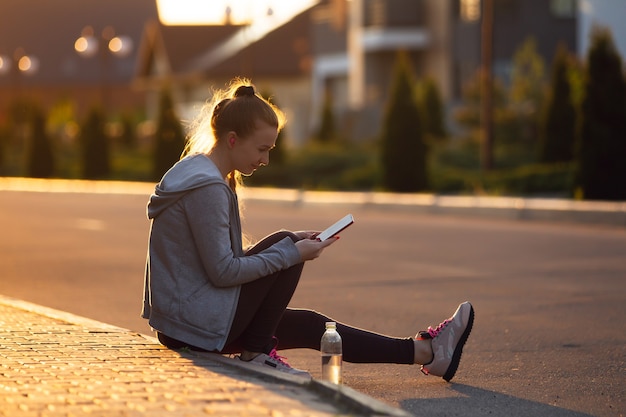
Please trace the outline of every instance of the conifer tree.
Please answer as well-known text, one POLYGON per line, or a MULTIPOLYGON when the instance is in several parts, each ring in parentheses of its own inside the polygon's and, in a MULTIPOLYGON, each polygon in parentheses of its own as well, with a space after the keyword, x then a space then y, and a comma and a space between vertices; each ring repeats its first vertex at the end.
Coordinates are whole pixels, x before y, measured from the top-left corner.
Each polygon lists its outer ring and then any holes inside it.
POLYGON ((540 104, 543 100, 543 96, 545 79, 545 65, 541 56, 537 51, 535 38, 530 37, 522 44, 514 54, 511 78, 510 101, 514 106, 523 107, 530 113, 535 113, 540 104))
POLYGON ((4 160, 5 148, 5 144, 7 141, 7 135, 8 137, 7 130, 8 130, 5 126, 1 125, 0 126, 0 175, 4 175, 4 166, 5 162, 4 160))
POLYGON ((130 114, 124 114, 121 119, 122 132, 120 138, 120 143, 127 149, 134 149, 137 145, 137 136, 135 130, 135 124, 130 114))
POLYGON ((445 121, 443 103, 439 89, 433 78, 429 77, 418 83, 418 91, 417 98, 419 106, 419 110, 422 115, 423 129, 424 134, 431 139, 441 140, 446 137, 445 121))
POLYGON ((184 149, 185 143, 185 137, 183 128, 175 112, 172 99, 170 94, 167 90, 163 90, 160 97, 158 122, 155 137, 155 144, 153 166, 153 179, 158 181, 169 168, 179 160, 184 149))
POLYGON ((545 69, 545 64, 541 56, 537 51, 535 38, 529 37, 517 50, 513 57, 513 64, 511 72, 511 85, 509 91, 508 109, 503 127, 507 129, 496 133, 500 143, 507 143, 523 147, 516 151, 521 153, 524 149, 531 150, 530 155, 534 161, 537 157, 537 152, 540 121, 540 110, 544 102, 546 78, 545 69))
POLYGON ((381 138, 381 147, 382 169, 384 186, 391 191, 400 192, 412 192, 426 190, 428 186, 426 163, 427 159, 427 150, 423 137, 420 114, 414 96, 414 84, 407 54, 402 52, 397 55, 392 83, 383 122, 381 138))
MULTIPOLYGON (((283 128, 278 134, 275 145, 270 154, 270 164, 274 166, 278 166, 285 165, 287 161, 288 157, 288 151, 286 147, 287 145, 285 142, 285 129, 283 128)), ((269 92, 264 92, 260 95, 265 98, 275 106, 280 108, 280 105, 275 99, 269 92)))
POLYGON ((327 88, 324 94, 324 99, 321 111, 321 119, 319 128, 315 136, 318 142, 326 143, 333 142, 336 136, 336 132, 335 123, 332 104, 332 96, 327 88))
POLYGON ((281 166, 286 164, 288 151, 287 151, 285 141, 285 131, 283 128, 278 134, 276 139, 275 146, 272 150, 270 154, 270 164, 277 166, 281 166))
POLYGON ((34 108, 31 115, 31 132, 30 145, 28 151, 28 158, 27 167, 29 176, 39 178, 48 178, 52 176, 54 171, 54 161, 51 141, 46 131, 46 122, 44 112, 39 108, 34 108))
POLYGON ((541 141, 540 154, 540 160, 547 163, 562 162, 568 162, 573 160, 576 137, 576 109, 573 102, 571 88, 568 76, 571 56, 562 43, 558 48, 552 66, 550 88, 548 93, 547 102, 541 125, 540 134, 541 141))
POLYGON ((581 117, 582 119, 581 128, 579 162, 579 186, 585 199, 626 200, 626 82, 621 59, 615 48, 611 34, 607 29, 596 28, 593 32, 591 45, 588 55, 581 117))
POLYGON ((90 179, 106 178, 111 172, 110 152, 110 146, 105 129, 105 119, 103 111, 97 107, 93 107, 90 111, 81 129, 80 138, 80 142, 82 146, 82 170, 83 178, 90 179))

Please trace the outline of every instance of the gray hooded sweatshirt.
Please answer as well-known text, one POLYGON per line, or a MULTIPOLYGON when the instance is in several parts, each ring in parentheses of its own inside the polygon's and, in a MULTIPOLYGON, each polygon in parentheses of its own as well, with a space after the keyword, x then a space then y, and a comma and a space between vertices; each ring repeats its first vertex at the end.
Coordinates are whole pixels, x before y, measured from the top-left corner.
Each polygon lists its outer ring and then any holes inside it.
POLYGON ((147 209, 151 224, 144 288, 144 299, 142 317, 147 318, 152 328, 180 341, 208 350, 220 350, 224 347, 236 310, 241 285, 290 267, 302 261, 299 252, 290 238, 286 238, 259 254, 245 256, 242 244, 242 235, 237 196, 226 183, 214 163, 204 153, 185 157, 166 173, 150 198, 147 209))

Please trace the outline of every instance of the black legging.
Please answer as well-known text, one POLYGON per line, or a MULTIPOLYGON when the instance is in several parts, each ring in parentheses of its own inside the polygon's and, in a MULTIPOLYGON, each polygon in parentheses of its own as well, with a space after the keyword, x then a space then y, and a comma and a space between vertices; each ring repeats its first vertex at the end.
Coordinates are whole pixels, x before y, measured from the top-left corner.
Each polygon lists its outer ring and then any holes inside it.
MULTIPOLYGON (((325 330, 325 322, 336 321, 313 310, 287 308, 298 284, 304 263, 300 263, 287 269, 242 285, 237 308, 226 344, 221 353, 239 353, 243 350, 268 353, 275 346, 274 335, 278 340, 277 349, 307 348, 319 350, 321 337, 325 330)), ((353 327, 337 322, 337 329, 343 340, 343 358, 346 362, 361 363, 389 363, 414 364, 414 343, 412 338, 394 338, 353 327)), ((246 256, 260 252, 286 237, 290 237, 294 242, 300 239, 294 234, 287 231, 280 231, 268 236, 247 251, 246 256)), ((173 348, 188 347, 192 349, 199 349, 160 334, 159 338, 164 345, 173 348)))

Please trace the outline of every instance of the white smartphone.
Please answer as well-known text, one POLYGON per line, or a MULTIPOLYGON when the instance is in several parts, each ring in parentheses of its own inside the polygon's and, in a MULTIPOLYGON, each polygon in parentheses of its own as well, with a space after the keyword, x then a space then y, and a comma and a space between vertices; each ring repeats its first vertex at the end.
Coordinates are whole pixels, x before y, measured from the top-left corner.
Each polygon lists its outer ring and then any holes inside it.
POLYGON ((354 223, 354 219, 351 213, 347 215, 317 235, 315 238, 321 240, 319 241, 324 241, 336 235, 354 223))

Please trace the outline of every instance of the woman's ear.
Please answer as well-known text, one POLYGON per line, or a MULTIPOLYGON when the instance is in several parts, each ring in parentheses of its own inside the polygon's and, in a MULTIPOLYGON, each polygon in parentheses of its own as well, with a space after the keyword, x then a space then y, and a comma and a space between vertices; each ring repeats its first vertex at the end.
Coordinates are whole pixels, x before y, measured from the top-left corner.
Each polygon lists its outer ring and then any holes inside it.
POLYGON ((229 146, 229 148, 232 148, 234 145, 236 141, 237 137, 236 133, 231 131, 230 133, 229 131, 227 138, 227 142, 229 146))

